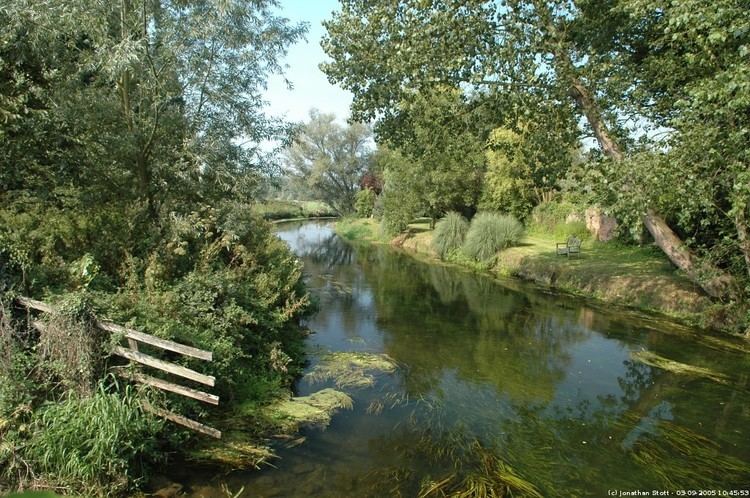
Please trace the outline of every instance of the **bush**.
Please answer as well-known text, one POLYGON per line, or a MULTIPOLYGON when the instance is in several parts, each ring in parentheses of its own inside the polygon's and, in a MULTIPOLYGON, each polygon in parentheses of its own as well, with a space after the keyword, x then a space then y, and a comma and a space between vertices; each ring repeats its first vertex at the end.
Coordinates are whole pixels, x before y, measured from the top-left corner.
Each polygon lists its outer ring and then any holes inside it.
POLYGON ((387 235, 392 236, 404 231, 421 210, 423 206, 423 201, 415 190, 411 188, 407 178, 402 177, 403 172, 399 170, 386 170, 384 190, 381 194, 383 210, 382 221, 383 232, 387 235))
POLYGON ((469 228, 469 224, 467 220, 457 212, 450 212, 437 223, 434 232, 432 241, 433 247, 441 259, 446 259, 449 254, 462 246, 464 239, 469 228))
POLYGON ((406 230, 408 226, 418 214, 418 203, 416 199, 412 194, 402 190, 388 190, 383 193, 383 214, 381 222, 383 233, 390 236, 396 235, 406 230))
POLYGON ((64 489, 69 493, 78 493, 88 496, 111 496, 124 491, 133 486, 132 476, 144 474, 142 469, 136 470, 136 466, 143 466, 143 457, 154 452, 155 435, 161 430, 162 423, 142 411, 135 391, 130 386, 118 392, 105 386, 103 381, 92 397, 82 398, 71 395, 59 402, 44 406, 35 418, 31 438, 24 452, 38 477, 56 489, 64 489))
POLYGON ((531 230, 549 234, 555 232, 557 225, 564 224, 568 215, 576 210, 576 206, 568 202, 562 202, 548 202, 542 203, 534 207, 531 216, 532 223, 531 230))
POLYGON ((375 192, 369 188, 365 188, 359 191, 358 191, 355 197, 355 209, 359 217, 364 218, 372 217, 376 196, 375 192))
POLYGON ((501 249, 509 247, 518 243, 523 235, 523 226, 514 216, 490 212, 478 213, 471 223, 462 248, 464 254, 478 261, 488 261, 501 249))
POLYGON ((555 238, 561 241, 565 241, 569 236, 575 236, 580 240, 587 240, 591 235, 587 228, 585 223, 580 221, 576 221, 568 223, 562 223, 557 225, 554 230, 555 238))
POLYGON ((208 373, 222 379, 218 394, 231 399, 233 386, 252 376, 274 373, 271 357, 272 344, 279 342, 283 351, 293 357, 297 366, 301 361, 303 335, 297 327, 298 320, 308 311, 309 299, 303 286, 301 265, 285 243, 276 237, 267 224, 243 205, 228 203, 184 216, 174 216, 164 230, 165 238, 139 265, 135 265, 128 272, 133 274, 125 281, 133 281, 134 285, 113 296, 100 296, 99 306, 113 321, 121 323, 131 322, 134 327, 166 338, 212 351, 216 360, 202 367, 208 373))

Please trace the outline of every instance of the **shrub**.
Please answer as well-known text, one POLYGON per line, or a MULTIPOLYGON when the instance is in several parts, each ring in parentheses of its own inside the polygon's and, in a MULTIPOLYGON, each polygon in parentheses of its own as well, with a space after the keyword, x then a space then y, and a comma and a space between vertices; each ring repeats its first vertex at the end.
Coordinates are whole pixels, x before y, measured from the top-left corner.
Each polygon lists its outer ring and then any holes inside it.
POLYGON ((368 218, 372 215, 376 197, 375 192, 369 188, 365 188, 359 191, 358 191, 355 197, 355 209, 359 217, 368 218))
POLYGON ((469 224, 467 220, 457 212, 450 212, 436 224, 432 241, 433 247, 441 259, 445 259, 453 251, 459 249, 462 245, 467 232, 469 229, 469 224))
POLYGON ((531 167, 523 152, 525 142, 524 137, 508 129, 498 128, 490 133, 486 155, 487 170, 484 178, 479 208, 490 210, 501 209, 521 219, 525 219, 533 207, 535 195, 531 167))
POLYGON ((523 225, 513 216, 490 212, 484 212, 476 215, 472 222, 466 235, 462 250, 467 256, 479 261, 488 261, 500 250, 518 243, 523 234, 523 225))
POLYGON ((382 224, 383 232, 387 235, 392 236, 404 231, 412 221, 420 212, 424 201, 410 184, 407 178, 402 177, 402 172, 398 170, 386 170, 384 190, 381 194, 383 207, 382 224))
POLYGON ((568 202, 547 202, 537 205, 533 210, 531 216, 532 223, 531 230, 546 233, 554 233, 557 225, 564 224, 568 215, 576 210, 576 206, 568 202))
POLYGON ((568 237, 575 236, 581 240, 587 240, 591 235, 587 228, 585 223, 580 221, 575 221, 568 223, 562 223, 557 225, 554 230, 555 237, 561 241, 567 240, 568 237))

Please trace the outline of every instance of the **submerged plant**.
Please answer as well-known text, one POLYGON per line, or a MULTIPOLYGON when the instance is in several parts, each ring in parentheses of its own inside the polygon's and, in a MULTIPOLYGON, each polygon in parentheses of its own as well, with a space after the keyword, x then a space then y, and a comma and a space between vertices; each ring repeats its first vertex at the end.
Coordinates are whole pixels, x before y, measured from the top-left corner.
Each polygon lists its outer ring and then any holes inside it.
POLYGON ((499 250, 509 247, 518 243, 523 235, 523 225, 513 216, 490 212, 478 213, 471 223, 462 248, 464 254, 478 261, 489 261, 499 250))
POLYGON ((437 223, 433 234, 432 245, 438 255, 441 259, 446 259, 450 253, 460 248, 469 229, 469 224, 467 220, 457 212, 450 211, 437 223))
POLYGON ((415 434, 411 432, 403 438, 403 451, 409 460, 424 462, 431 475, 417 482, 420 472, 398 473, 392 468, 380 469, 369 477, 379 489, 374 491, 386 491, 382 487, 387 485, 389 494, 393 496, 417 496, 421 498, 444 497, 449 496, 453 497, 500 498, 515 496, 541 498, 542 494, 533 484, 523 478, 500 456, 497 448, 490 448, 475 438, 466 436, 461 430, 438 434, 427 429, 415 434))
MULTIPOLYGON (((725 488, 728 483, 738 483, 745 482, 750 474, 750 465, 726 453, 719 444, 679 424, 660 419, 652 432, 641 436, 627 449, 629 456, 643 468, 657 477, 665 487, 675 489, 691 488, 696 489, 725 488)), ((627 416, 617 425, 622 428, 631 428, 639 422, 638 416, 627 416)))
POLYGON ((336 352, 325 355, 312 371, 305 376, 310 382, 318 382, 333 381, 338 388, 362 388, 372 386, 375 381, 375 375, 379 373, 393 373, 397 368, 395 361, 385 354, 360 353, 352 352, 336 352))
POLYGON ((729 384, 729 378, 725 375, 706 368, 682 363, 662 357, 652 352, 644 351, 631 352, 631 357, 636 360, 647 365, 677 374, 706 378, 718 383, 725 384, 729 384))
POLYGON ((269 416, 277 419, 279 429, 286 433, 296 432, 301 427, 311 427, 324 428, 328 426, 333 415, 341 409, 349 410, 353 409, 353 400, 347 394, 330 388, 326 388, 306 396, 298 397, 280 401, 267 407, 266 410, 269 416))

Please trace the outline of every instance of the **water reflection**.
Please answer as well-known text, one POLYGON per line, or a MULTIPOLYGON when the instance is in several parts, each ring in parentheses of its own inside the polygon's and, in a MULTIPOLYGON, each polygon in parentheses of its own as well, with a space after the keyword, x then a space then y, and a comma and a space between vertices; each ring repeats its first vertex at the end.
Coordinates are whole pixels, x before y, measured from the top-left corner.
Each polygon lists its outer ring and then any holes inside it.
MULTIPOLYGON (((319 350, 385 352, 404 367, 372 388, 351 391, 356 409, 337 416, 328 431, 310 433, 304 446, 282 451, 278 469, 233 474, 227 478, 237 488, 244 484, 250 496, 415 496, 423 481, 442 478, 450 465, 471 476, 473 456, 465 451, 475 443, 499 458, 546 496, 605 496, 608 489, 648 489, 689 488, 740 489, 750 484, 750 418, 749 361, 741 346, 643 316, 600 310, 571 298, 547 294, 515 284, 509 286, 451 267, 423 264, 384 246, 354 247, 337 238, 328 224, 308 223, 282 227, 279 232, 304 262, 307 283, 320 302, 320 311, 307 324, 315 333, 310 340, 312 365, 319 350), (712 369, 732 379, 728 386, 647 366, 630 356, 641 348, 686 364, 712 369), (429 460, 432 453, 459 455, 459 462, 429 460), (367 410, 376 400, 385 407, 377 416, 367 410)), ((301 382, 298 388, 303 395, 326 386, 301 382)), ((193 480, 196 487, 205 477, 193 480)))

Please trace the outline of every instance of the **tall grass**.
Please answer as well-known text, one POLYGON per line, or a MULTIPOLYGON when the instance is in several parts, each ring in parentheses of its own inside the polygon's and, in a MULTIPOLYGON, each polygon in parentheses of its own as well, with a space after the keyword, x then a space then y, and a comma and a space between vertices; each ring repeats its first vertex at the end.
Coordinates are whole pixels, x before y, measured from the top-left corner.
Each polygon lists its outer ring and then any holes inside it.
POLYGON ((80 397, 69 395, 59 402, 47 405, 41 409, 33 425, 33 431, 24 455, 33 467, 36 478, 46 486, 68 493, 94 497, 109 496, 120 493, 132 487, 144 473, 143 461, 147 455, 154 453, 155 434, 161 429, 162 423, 142 411, 137 394, 130 386, 120 390, 108 387, 102 382, 91 397, 80 397))
POLYGON ((460 248, 469 229, 469 224, 467 220, 457 212, 450 212, 436 224, 433 236, 432 243, 434 249, 441 259, 445 259, 452 252, 460 248))
POLYGON ((478 261, 487 262, 500 250, 517 244, 523 235, 523 226, 515 217, 492 212, 484 212, 476 215, 472 221, 461 250, 465 255, 478 261))

